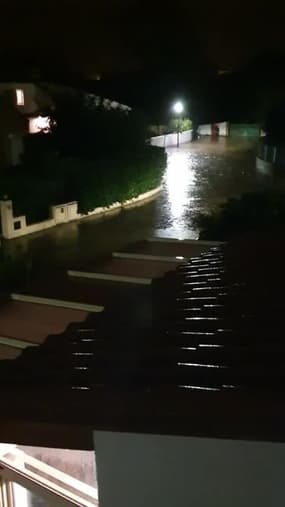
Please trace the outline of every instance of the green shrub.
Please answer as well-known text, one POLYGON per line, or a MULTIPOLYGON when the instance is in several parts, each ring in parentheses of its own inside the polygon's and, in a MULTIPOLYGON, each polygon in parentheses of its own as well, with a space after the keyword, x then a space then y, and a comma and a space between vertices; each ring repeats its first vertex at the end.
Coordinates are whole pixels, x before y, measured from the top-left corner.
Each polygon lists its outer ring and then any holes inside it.
POLYGON ((117 201, 124 201, 135 197, 156 187, 160 184, 162 175, 166 162, 166 157, 163 150, 159 149, 153 149, 154 147, 147 146, 136 153, 121 154, 120 160, 112 161, 102 161, 96 164, 96 169, 87 171, 83 182, 80 186, 79 195, 76 197, 79 202, 80 211, 85 213, 98 206, 108 206, 117 201))
POLYGON ((2 171, 0 175, 0 193, 2 197, 6 195, 13 200, 15 215, 26 214, 28 223, 35 222, 48 218, 50 205, 63 203, 75 200, 79 201, 79 211, 85 213, 99 206, 107 206, 116 201, 123 201, 137 196, 142 193, 152 189, 159 185, 166 162, 166 156, 163 149, 145 145, 134 151, 127 151, 118 153, 116 158, 105 159, 99 158, 90 160, 82 158, 53 156, 45 159, 38 165, 28 162, 12 171, 2 171))
POLYGON ((195 225, 200 231, 200 239, 213 240, 227 240, 247 232, 264 229, 276 225, 285 225, 285 197, 284 193, 275 191, 266 192, 248 193, 244 194, 239 198, 231 199, 222 206, 219 211, 210 215, 202 214, 198 215, 195 220, 195 225))
POLYGON ((180 119, 176 118, 174 118, 170 120, 169 125, 169 129, 167 129, 171 132, 177 132, 178 129, 183 132, 184 131, 190 130, 192 127, 192 121, 188 118, 184 118, 180 119))

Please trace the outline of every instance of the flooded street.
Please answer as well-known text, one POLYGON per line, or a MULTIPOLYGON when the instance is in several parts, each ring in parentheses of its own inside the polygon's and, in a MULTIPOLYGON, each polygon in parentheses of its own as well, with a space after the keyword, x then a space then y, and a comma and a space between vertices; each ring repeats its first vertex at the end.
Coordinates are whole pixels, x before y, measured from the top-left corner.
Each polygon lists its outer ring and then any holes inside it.
POLYGON ((168 162, 163 183, 163 190, 157 202, 155 230, 156 235, 174 237, 183 239, 188 238, 197 238, 198 232, 193 225, 193 217, 199 212, 211 212, 230 197, 238 196, 244 192, 256 190, 263 187, 266 181, 262 176, 257 174, 255 167, 255 145, 251 142, 242 139, 233 141, 223 138, 217 141, 204 140, 177 148, 168 149, 168 162))
POLYGON ((203 141, 182 146, 178 149, 174 148, 168 149, 168 162, 162 185, 162 190, 158 198, 154 201, 130 210, 124 210, 113 216, 100 220, 92 218, 64 225, 33 235, 9 241, 4 244, 5 251, 13 257, 27 255, 34 266, 67 268, 76 265, 81 265, 85 262, 123 247, 128 243, 153 236, 180 238, 197 238, 199 232, 194 228, 193 218, 198 211, 210 212, 230 197, 237 196, 245 192, 262 188, 268 184, 267 177, 258 174, 255 168, 255 145, 245 140, 235 140, 221 139, 217 142, 203 141))

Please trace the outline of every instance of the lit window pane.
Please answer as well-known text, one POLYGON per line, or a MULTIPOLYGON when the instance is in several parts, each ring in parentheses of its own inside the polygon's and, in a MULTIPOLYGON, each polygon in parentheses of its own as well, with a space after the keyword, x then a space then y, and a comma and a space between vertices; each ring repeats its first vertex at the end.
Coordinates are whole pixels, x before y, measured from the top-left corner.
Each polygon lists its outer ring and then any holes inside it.
POLYGON ((24 105, 24 91, 21 89, 16 89, 16 99, 17 105, 24 105))
POLYGON ((46 117, 38 116, 29 119, 29 133, 32 134, 38 133, 40 132, 45 133, 49 133, 51 129, 51 122, 50 117, 46 116, 44 116, 46 117))

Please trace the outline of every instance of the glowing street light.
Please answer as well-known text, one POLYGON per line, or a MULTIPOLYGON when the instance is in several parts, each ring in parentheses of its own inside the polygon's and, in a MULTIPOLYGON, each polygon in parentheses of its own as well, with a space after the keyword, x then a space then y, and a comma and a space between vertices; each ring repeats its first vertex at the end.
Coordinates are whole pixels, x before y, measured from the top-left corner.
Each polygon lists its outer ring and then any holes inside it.
POLYGON ((184 108, 183 103, 180 101, 178 101, 174 103, 173 107, 173 111, 177 114, 181 114, 183 112, 184 108))
POLYGON ((173 109, 174 113, 178 116, 177 127, 177 149, 179 146, 179 141, 180 125, 181 115, 184 110, 184 106, 182 102, 180 101, 176 101, 173 105, 173 109))

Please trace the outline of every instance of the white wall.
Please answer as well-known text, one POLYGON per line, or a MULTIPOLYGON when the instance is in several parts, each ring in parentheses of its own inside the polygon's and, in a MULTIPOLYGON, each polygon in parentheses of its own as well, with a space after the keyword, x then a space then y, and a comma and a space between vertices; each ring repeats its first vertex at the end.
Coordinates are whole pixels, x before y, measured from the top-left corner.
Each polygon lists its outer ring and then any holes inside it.
POLYGON ((78 209, 78 205, 77 201, 73 201, 68 203, 51 206, 50 211, 52 218, 55 220, 56 224, 68 222, 75 219, 79 218, 78 209))
MULTIPOLYGON (((212 135, 212 125, 210 124, 206 124, 204 125, 200 125, 198 128, 198 133, 202 136, 208 136, 212 135)), ((228 122, 218 122, 220 123, 215 123, 219 129, 219 135, 222 136, 228 136, 228 122)))
POLYGON ((108 214, 118 212, 123 208, 129 208, 138 205, 155 197, 159 192, 161 187, 156 188, 151 190, 125 202, 115 202, 109 206, 96 208, 90 211, 86 214, 82 214, 78 212, 78 203, 77 201, 56 205, 50 207, 50 219, 29 225, 27 225, 25 215, 14 217, 13 212, 13 204, 11 200, 0 201, 0 210, 2 230, 2 234, 5 239, 13 239, 25 235, 41 231, 63 223, 66 223, 91 216, 97 216, 99 217, 108 214))
POLYGON ((212 135, 212 128, 211 124, 206 124, 208 125, 200 125, 198 128, 198 134, 202 136, 212 135))
POLYGON ((1 220, 3 237, 7 239, 12 239, 21 236, 41 231, 52 227, 58 224, 65 223, 80 217, 77 211, 78 204, 76 201, 55 206, 51 206, 50 213, 51 218, 34 224, 27 225, 25 215, 14 217, 13 212, 13 205, 12 201, 9 200, 5 201, 0 201, 1 220))
POLYGON ((219 135, 222 136, 228 136, 229 134, 228 126, 228 122, 221 122, 216 125, 219 127, 219 135))
MULTIPOLYGON (((176 146, 177 144, 177 133, 171 133, 173 134, 169 134, 160 136, 151 137, 150 141, 152 146, 165 147, 172 146, 176 146)), ((188 130, 188 131, 181 132, 179 135, 179 143, 182 144, 190 142, 192 138, 192 130, 188 130)))
POLYGON ((285 462, 285 443, 278 443, 228 440, 218 439, 120 433, 94 431, 94 439, 100 507, 257 507, 282 506, 285 502, 285 482, 284 478, 285 462))

